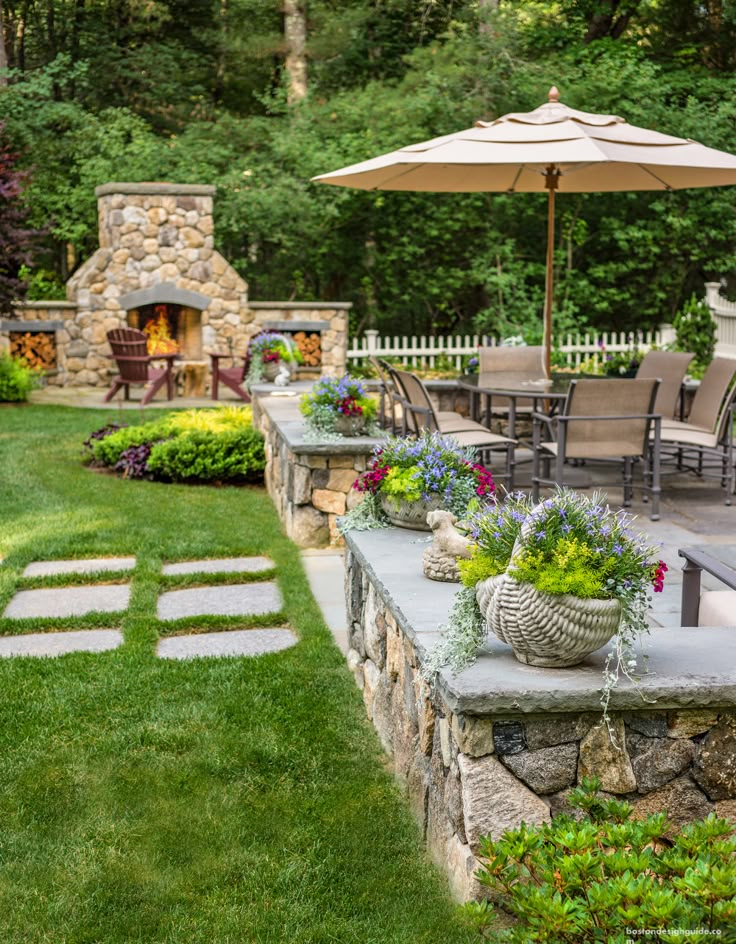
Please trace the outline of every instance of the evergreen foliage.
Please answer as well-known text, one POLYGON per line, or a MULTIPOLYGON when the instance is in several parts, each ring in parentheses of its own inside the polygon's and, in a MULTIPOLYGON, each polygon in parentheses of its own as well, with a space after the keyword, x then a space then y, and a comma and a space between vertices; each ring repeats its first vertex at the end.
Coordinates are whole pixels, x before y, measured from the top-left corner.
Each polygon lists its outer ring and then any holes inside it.
MULTIPOLYGON (((571 107, 623 115, 629 122, 729 150, 735 113, 736 18, 732 4, 684 4, 678 0, 642 0, 632 5, 509 0, 497 5, 470 0, 311 0, 307 22, 308 97, 287 105, 286 39, 277 0, 123 3, 107 0, 84 4, 47 0, 31 4, 11 0, 3 4, 8 81, 0 97, 0 117, 34 175, 28 191, 35 225, 49 225, 45 280, 34 280, 34 292, 65 278, 98 244, 94 187, 109 180, 166 180, 216 184, 216 247, 241 271, 254 298, 336 299, 354 302, 354 331, 373 326, 401 334, 471 330, 536 339, 541 331, 547 202, 539 195, 374 193, 310 184, 312 176, 511 111, 531 110, 543 102, 553 82, 571 107)), ((667 193, 567 194, 557 199, 555 327, 645 329, 671 319, 686 299, 712 278, 735 279, 736 195, 732 187, 667 193)))
POLYGON ((624 943, 646 933, 645 939, 665 943, 683 940, 732 940, 736 911, 736 841, 732 823, 711 813, 705 820, 695 822, 675 832, 663 813, 635 819, 629 803, 600 795, 600 781, 592 777, 570 792, 569 801, 573 815, 557 815, 549 825, 520 827, 506 832, 497 840, 482 836, 478 879, 519 922, 513 928, 498 931, 494 926, 494 906, 488 902, 466 904, 464 911, 469 925, 484 939, 511 944, 564 944, 575 941, 624 943))
POLYGON ((0 402, 15 402, 27 400, 29 394, 40 382, 39 373, 28 366, 23 359, 12 357, 6 350, 0 350, 0 402))

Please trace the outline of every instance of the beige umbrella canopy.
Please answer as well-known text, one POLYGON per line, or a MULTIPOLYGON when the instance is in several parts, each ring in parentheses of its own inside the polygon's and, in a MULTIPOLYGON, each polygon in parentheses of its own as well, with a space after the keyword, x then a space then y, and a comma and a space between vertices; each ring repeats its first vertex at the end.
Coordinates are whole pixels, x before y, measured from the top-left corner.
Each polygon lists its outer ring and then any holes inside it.
POLYGON ((555 192, 597 192, 667 190, 736 184, 736 156, 691 141, 634 126, 617 116, 586 113, 569 108, 560 102, 557 88, 550 89, 549 102, 528 113, 511 113, 490 122, 477 122, 473 128, 412 145, 313 179, 317 182, 363 189, 448 192, 548 192, 548 230, 544 332, 546 369, 549 376, 551 352, 555 192))

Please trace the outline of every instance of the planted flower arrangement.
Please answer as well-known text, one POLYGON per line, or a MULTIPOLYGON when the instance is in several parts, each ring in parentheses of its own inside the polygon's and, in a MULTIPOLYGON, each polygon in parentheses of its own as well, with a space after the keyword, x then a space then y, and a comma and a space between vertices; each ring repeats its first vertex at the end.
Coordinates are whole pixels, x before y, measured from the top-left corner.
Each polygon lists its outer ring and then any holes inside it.
POLYGON ((250 340, 248 351, 249 363, 246 379, 247 386, 263 381, 273 381, 283 368, 290 374, 303 359, 298 348, 291 338, 277 332, 269 331, 263 331, 250 340))
POLYGON ((445 664, 458 671, 473 663, 488 632, 511 645, 517 660, 528 664, 552 667, 573 666, 614 637, 616 642, 607 661, 603 703, 606 709, 611 689, 622 673, 630 677, 635 667, 634 644, 648 629, 646 616, 651 590, 661 592, 666 568, 654 548, 632 531, 633 517, 623 511, 613 511, 595 495, 588 497, 567 489, 559 489, 553 497, 537 504, 522 493, 512 493, 502 502, 479 511, 468 519, 468 528, 473 544, 470 559, 458 562, 463 588, 458 592, 444 639, 429 660, 432 673, 445 664))
POLYGON ((377 401, 369 396, 360 382, 346 374, 341 378, 323 376, 316 382, 310 391, 302 396, 300 403, 300 411, 305 416, 308 429, 315 437, 324 438, 338 435, 342 436, 375 435, 378 431, 376 425, 377 401))
POLYGON ((342 519, 341 530, 362 530, 387 526, 392 523, 404 527, 427 530, 426 513, 437 508, 448 509, 459 519, 465 517, 469 506, 494 500, 495 486, 490 472, 476 462, 476 454, 472 447, 463 447, 451 437, 425 431, 416 440, 391 436, 375 450, 367 470, 359 476, 352 488, 364 494, 364 500, 342 519))

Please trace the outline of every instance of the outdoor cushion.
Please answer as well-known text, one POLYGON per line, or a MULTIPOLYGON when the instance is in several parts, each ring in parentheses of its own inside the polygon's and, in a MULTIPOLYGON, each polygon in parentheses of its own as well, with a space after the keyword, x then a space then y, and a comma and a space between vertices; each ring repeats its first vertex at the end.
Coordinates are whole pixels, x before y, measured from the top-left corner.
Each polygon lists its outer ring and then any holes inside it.
POLYGON ((736 628, 736 591, 731 590, 702 591, 700 598, 698 621, 698 626, 731 626, 736 628))

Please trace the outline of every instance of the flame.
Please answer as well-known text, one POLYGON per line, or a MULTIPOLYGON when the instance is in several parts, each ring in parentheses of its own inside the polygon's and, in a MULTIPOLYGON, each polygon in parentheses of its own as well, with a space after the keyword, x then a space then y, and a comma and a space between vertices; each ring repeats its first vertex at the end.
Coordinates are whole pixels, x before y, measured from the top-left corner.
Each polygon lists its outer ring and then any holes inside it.
POLYGON ((149 355, 159 355, 179 352, 179 344, 171 337, 171 328, 168 319, 165 305, 158 305, 154 307, 157 317, 146 324, 143 329, 147 337, 147 348, 149 355))

